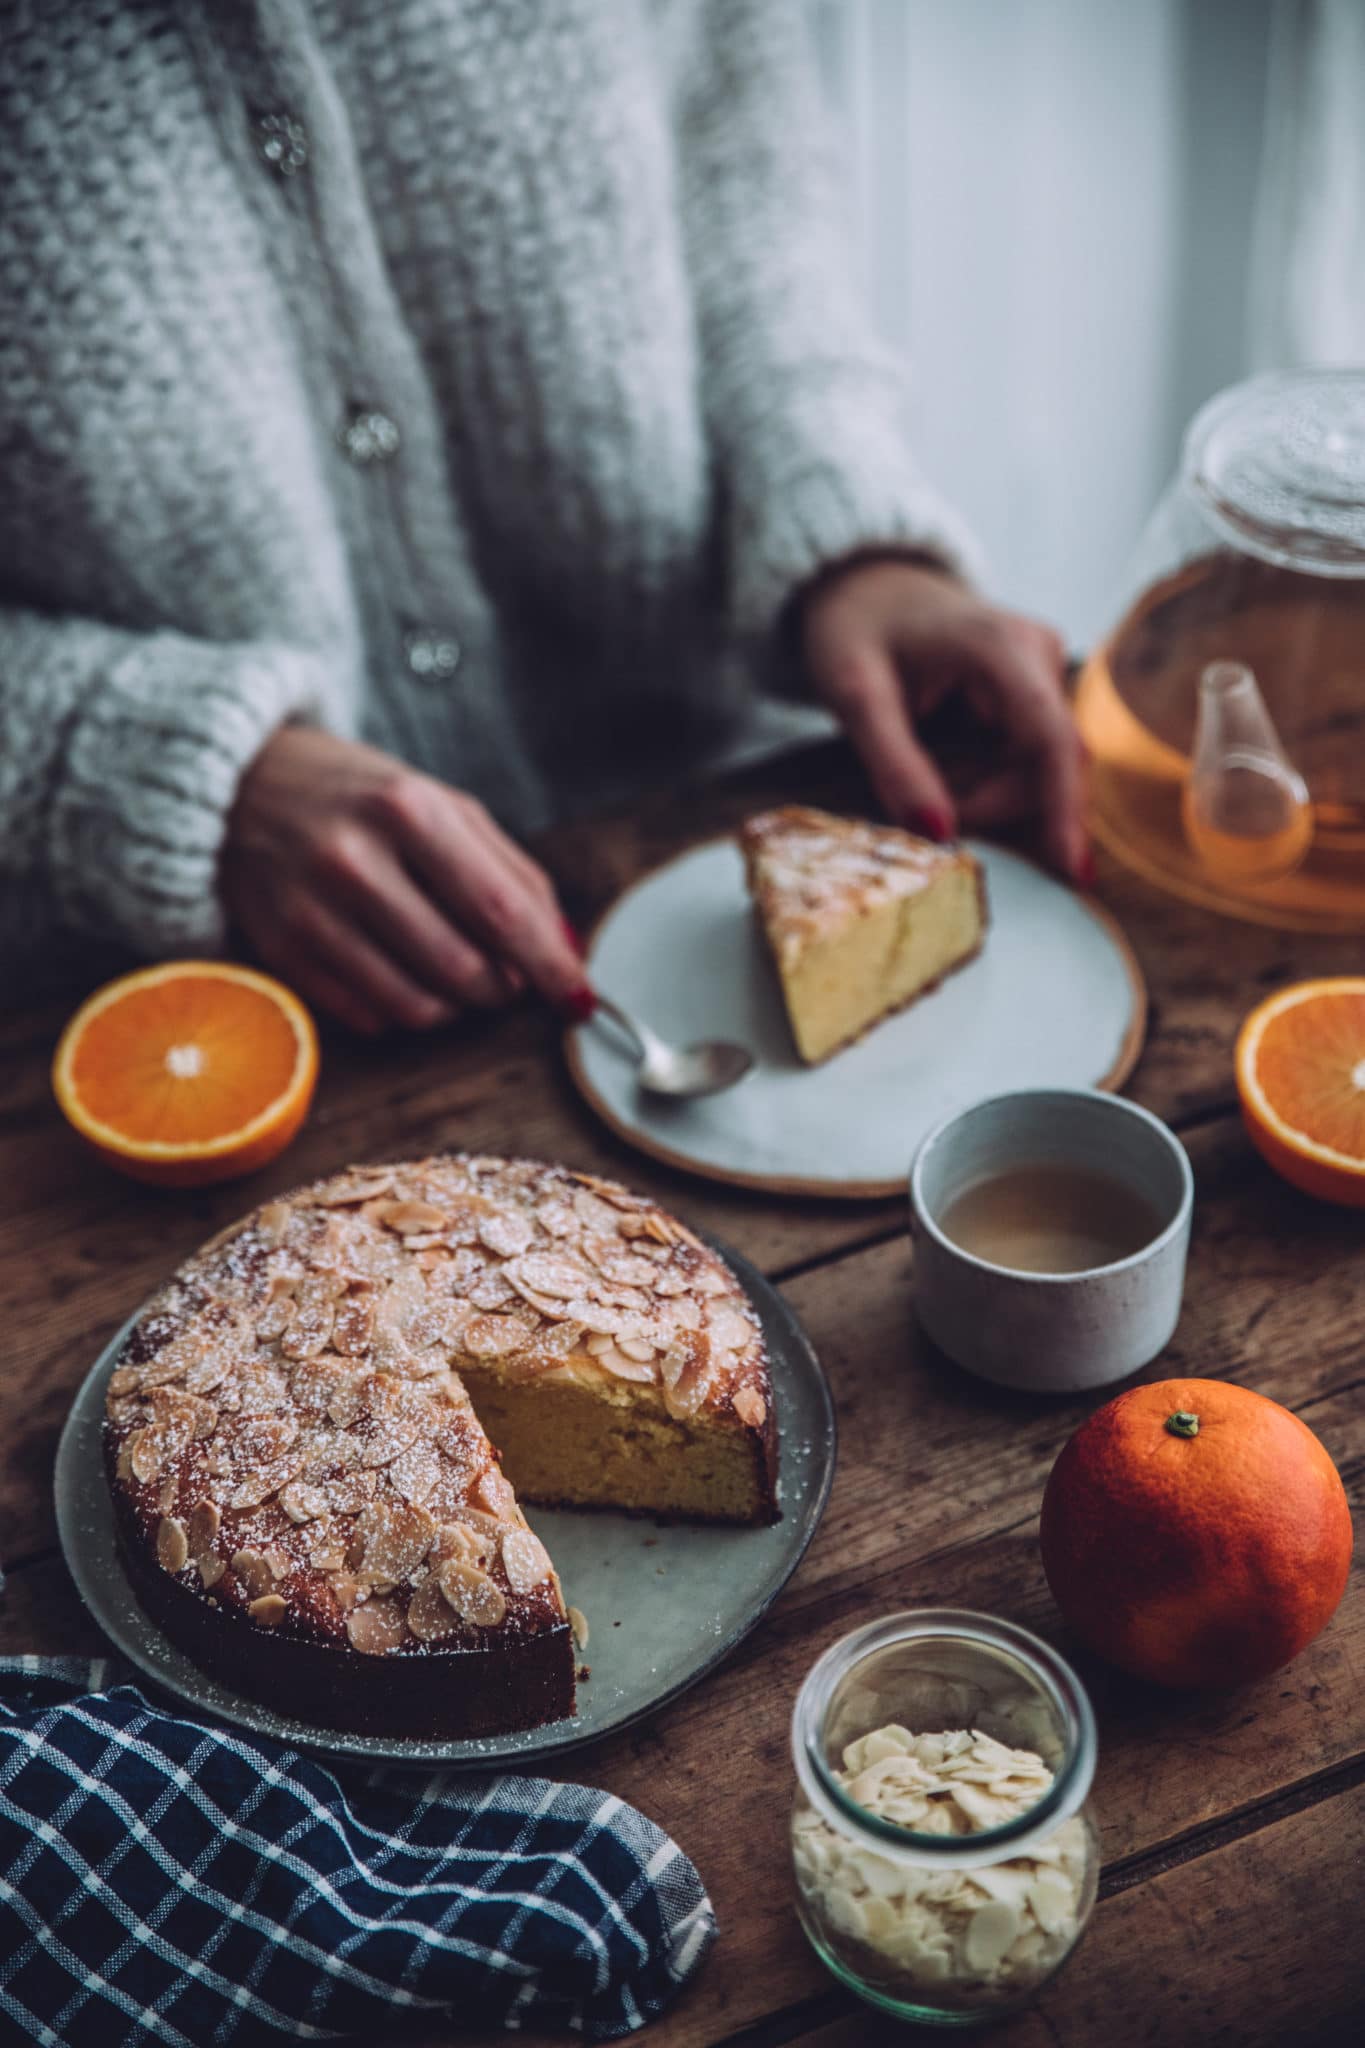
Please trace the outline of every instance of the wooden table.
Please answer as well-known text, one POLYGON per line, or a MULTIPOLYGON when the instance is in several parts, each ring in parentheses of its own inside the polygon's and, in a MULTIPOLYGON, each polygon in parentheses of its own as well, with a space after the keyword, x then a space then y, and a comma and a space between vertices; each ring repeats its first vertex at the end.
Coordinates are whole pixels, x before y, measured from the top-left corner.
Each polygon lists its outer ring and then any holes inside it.
MULTIPOLYGON (((1040 1494, 1055 1453, 1095 1400, 1028 1399, 996 1392, 954 1370, 917 1336, 910 1309, 911 1263, 902 1205, 779 1200, 715 1188, 632 1156, 595 1124, 565 1081, 551 1023, 530 1009, 429 1043, 329 1044, 312 1121, 285 1157, 247 1183, 179 1197, 138 1189, 95 1165, 60 1121, 47 1091, 47 1063, 66 1004, 48 1004, 0 1023, 0 1267, 6 1424, 0 1470, 0 1549, 11 1575, 0 1613, 0 1650, 83 1651, 99 1644, 56 1551, 50 1479, 55 1441, 73 1391, 108 1335, 181 1257, 252 1202, 341 1163, 451 1147, 536 1154, 622 1175, 723 1236, 783 1285, 827 1368, 839 1410, 840 1466, 822 1532, 776 1610, 720 1672, 646 1724, 578 1756, 573 1772, 636 1803, 675 1836, 699 1866, 719 1913, 722 1936, 699 1979, 652 2036, 662 2044, 844 2048, 907 2036, 831 1986, 793 1919, 785 1835, 792 1779, 785 1732, 792 1698, 811 1660, 845 1630, 906 1604, 957 1604, 998 1612, 1060 1643, 1092 1686, 1102 1743, 1094 1797, 1103 1835, 1101 1902, 1077 1956, 1034 2006, 988 2036, 1000 2048, 1326 2043, 1350 2038, 1365 2011, 1360 1915, 1365 1873, 1365 1606, 1357 1578, 1331 1627, 1284 1673, 1220 1699, 1164 1696, 1108 1674, 1070 1644, 1045 1588, 1035 1533, 1040 1494)), ((1099 892, 1125 923, 1151 985, 1150 1037, 1130 1091, 1179 1130, 1194 1160, 1198 1197, 1186 1307, 1176 1340, 1153 1371, 1229 1376, 1284 1401, 1317 1430, 1358 1498, 1365 1455, 1361 1354, 1365 1339, 1365 1219, 1301 1199, 1263 1168, 1239 1128, 1229 1063, 1236 1020, 1266 989, 1306 974, 1359 969, 1359 944, 1280 934, 1183 909, 1103 864, 1099 892)), ((778 795, 859 802, 844 757, 831 747, 637 814, 561 832, 543 849, 575 914, 587 916, 644 867, 778 795)))

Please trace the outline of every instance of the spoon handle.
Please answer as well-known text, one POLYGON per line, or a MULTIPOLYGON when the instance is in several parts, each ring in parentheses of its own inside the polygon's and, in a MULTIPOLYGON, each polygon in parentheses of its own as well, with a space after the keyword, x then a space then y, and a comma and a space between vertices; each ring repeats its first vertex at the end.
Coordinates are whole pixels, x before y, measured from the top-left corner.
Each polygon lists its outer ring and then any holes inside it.
POLYGON ((641 1061, 648 1058, 650 1051, 650 1033, 617 1004, 597 991, 597 1011, 611 1020, 628 1038, 641 1061))

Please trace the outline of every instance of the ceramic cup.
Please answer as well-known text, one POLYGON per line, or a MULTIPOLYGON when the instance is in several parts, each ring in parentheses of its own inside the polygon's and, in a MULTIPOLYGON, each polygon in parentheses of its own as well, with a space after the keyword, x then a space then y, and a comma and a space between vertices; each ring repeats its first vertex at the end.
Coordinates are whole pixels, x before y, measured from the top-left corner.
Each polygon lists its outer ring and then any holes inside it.
POLYGON ((926 1332, 955 1362, 993 1382, 1022 1390, 1068 1392, 1095 1388, 1123 1378, 1153 1359, 1173 1335, 1180 1311, 1193 1204, 1193 1178, 1184 1147, 1159 1119, 1126 1099, 1096 1091, 1030 1090, 990 1098, 944 1120, 921 1144, 910 1177, 916 1311, 926 1332), (1144 1198, 1160 1222, 1151 1241, 1123 1260, 1083 1271, 1054 1274, 1015 1270, 985 1261, 945 1237, 939 1221, 964 1189, 1005 1169, 1037 1164, 1077 1167, 1118 1179, 1144 1198))

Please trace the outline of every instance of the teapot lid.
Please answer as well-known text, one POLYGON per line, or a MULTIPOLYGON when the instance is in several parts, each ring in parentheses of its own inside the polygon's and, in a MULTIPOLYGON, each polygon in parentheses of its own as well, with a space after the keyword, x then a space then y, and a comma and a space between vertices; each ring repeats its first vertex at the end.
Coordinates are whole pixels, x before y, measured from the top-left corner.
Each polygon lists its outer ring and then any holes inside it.
POLYGON ((1235 546, 1285 567, 1336 577, 1365 577, 1365 369, 1309 369, 1271 372, 1230 388, 1205 405, 1193 420, 1185 438, 1182 466, 1183 481, 1211 523, 1235 546))

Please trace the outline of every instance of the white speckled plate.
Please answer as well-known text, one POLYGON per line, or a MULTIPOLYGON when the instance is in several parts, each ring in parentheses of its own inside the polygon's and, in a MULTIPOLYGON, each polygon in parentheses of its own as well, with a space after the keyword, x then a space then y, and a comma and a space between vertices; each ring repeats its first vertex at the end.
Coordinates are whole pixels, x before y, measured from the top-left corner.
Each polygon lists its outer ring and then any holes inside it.
POLYGON ((649 875, 621 896, 598 925, 590 949, 591 975, 606 993, 681 1044, 709 1038, 735 1039, 755 1051, 756 1069, 724 1094, 684 1104, 644 1095, 613 1027, 597 1022, 566 1033, 567 1064, 583 1095, 618 1135, 641 1151, 709 1178, 782 1192, 863 1198, 901 1193, 918 1142, 944 1115, 991 1095, 1029 1087, 1119 1087, 1136 1062, 1145 1025, 1146 997, 1141 972, 1118 925, 1093 899, 1077 894, 1022 857, 990 844, 969 843, 986 874, 991 921, 981 955, 931 993, 819 1067, 805 1067, 795 1053, 777 979, 754 923, 738 848, 730 839, 702 843, 649 875))
POLYGON ((742 1529, 659 1523, 622 1514, 531 1509, 529 1517, 550 1548, 569 1599, 585 1613, 592 1633, 584 1656, 592 1674, 578 1689, 578 1712, 570 1719, 494 1738, 455 1742, 352 1735, 275 1713, 213 1681, 171 1643, 139 1606, 117 1556, 112 1508, 101 1456, 100 1429, 107 1378, 131 1321, 106 1348, 83 1383, 64 1427, 56 1461, 55 1500, 61 1547, 85 1604, 118 1650, 150 1678, 200 1712, 305 1748, 384 1761, 475 1766, 536 1764, 636 1721, 696 1683, 754 1628, 795 1569, 815 1533, 827 1498, 835 1464, 835 1422, 829 1390, 808 1339, 787 1303, 749 1262, 718 1244, 759 1313, 769 1353, 779 1416, 781 1521, 766 1528, 742 1529))

